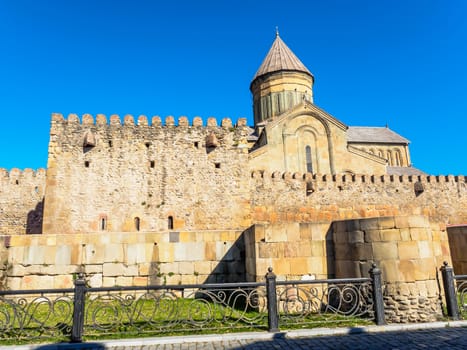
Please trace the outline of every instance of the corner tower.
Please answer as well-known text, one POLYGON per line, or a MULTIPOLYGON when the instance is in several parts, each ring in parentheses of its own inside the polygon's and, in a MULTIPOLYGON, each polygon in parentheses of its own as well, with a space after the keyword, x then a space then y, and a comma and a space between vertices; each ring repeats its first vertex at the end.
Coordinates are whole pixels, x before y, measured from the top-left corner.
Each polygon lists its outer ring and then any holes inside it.
POLYGON ((255 75, 250 85, 250 90, 253 95, 253 108, 255 125, 279 115, 306 100, 313 103, 313 94, 312 89, 314 81, 313 75, 280 38, 278 31, 276 31, 276 37, 269 51, 255 75))

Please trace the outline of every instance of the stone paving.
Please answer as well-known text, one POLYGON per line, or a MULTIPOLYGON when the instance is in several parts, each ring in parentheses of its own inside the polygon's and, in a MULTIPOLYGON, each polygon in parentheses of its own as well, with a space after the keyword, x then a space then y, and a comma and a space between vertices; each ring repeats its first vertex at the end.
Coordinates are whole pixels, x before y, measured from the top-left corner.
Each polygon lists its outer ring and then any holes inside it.
POLYGON ((420 349, 467 350, 467 321, 459 321, 455 323, 440 322, 421 325, 403 325, 373 326, 357 328, 324 329, 293 331, 273 334, 269 333, 249 333, 218 335, 133 339, 83 343, 79 344, 59 344, 16 346, 0 346, 2 350, 126 350, 261 350, 268 349, 281 350, 296 349, 300 350, 311 349, 346 349, 405 350, 420 349))
MULTIPOLYGON (((238 350, 242 349, 249 350, 278 349, 300 349, 379 349, 409 350, 414 349, 467 349, 467 328, 450 328, 430 330, 406 331, 379 333, 365 333, 336 336, 327 336, 291 339, 280 337, 270 340, 257 341, 253 339, 249 340, 234 340, 206 343, 163 344, 151 346, 134 347, 130 350, 226 350, 238 350)), ((119 347, 114 350, 129 350, 127 347, 119 347)))

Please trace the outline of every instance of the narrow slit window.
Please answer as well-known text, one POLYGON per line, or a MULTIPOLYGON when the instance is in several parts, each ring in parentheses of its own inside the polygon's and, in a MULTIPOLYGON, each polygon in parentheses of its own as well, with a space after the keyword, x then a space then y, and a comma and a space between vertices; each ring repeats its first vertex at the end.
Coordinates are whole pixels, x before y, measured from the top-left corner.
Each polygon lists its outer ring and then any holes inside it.
POLYGON ((306 158, 306 169, 308 173, 313 173, 312 160, 311 152, 311 148, 308 144, 305 148, 306 158))
POLYGON ((194 147, 197 148, 199 148, 199 142, 197 141, 194 142, 194 147))
POLYGON ((89 168, 90 164, 90 161, 85 161, 84 164, 85 167, 88 168, 89 168))
POLYGON ((173 216, 169 216, 168 219, 168 229, 170 230, 174 228, 174 223, 173 216))
POLYGON ((139 217, 135 217, 134 220, 135 229, 136 231, 140 231, 140 219, 139 217))
POLYGON ((150 162, 150 168, 154 168, 155 166, 155 161, 153 160, 151 161, 150 162))
POLYGON ((106 229, 107 223, 107 219, 105 217, 101 217, 103 218, 100 218, 100 229, 101 231, 105 231, 106 229))
POLYGON ((111 140, 109 140, 108 143, 109 147, 112 147, 113 145, 111 140))

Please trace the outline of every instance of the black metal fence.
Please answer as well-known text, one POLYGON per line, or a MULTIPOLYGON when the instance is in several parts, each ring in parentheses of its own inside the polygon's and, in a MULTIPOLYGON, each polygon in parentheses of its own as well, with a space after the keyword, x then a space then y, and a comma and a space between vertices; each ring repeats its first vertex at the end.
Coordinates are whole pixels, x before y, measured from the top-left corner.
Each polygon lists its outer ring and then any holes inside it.
POLYGON ((467 275, 455 275, 452 267, 450 267, 446 261, 441 268, 445 298, 447 315, 454 320, 467 319, 467 275))
POLYGON ((83 338, 122 336, 132 336, 202 332, 210 333, 219 331, 246 330, 256 329, 274 332, 282 328, 298 326, 305 327, 338 322, 342 324, 356 320, 384 325, 384 310, 380 270, 373 266, 369 278, 312 280, 302 281, 278 281, 270 268, 263 283, 242 283, 129 287, 88 288, 83 275, 76 278, 74 289, 65 289, 26 291, 0 291, 0 339, 8 340, 33 339, 43 338, 56 341, 81 342, 83 338))

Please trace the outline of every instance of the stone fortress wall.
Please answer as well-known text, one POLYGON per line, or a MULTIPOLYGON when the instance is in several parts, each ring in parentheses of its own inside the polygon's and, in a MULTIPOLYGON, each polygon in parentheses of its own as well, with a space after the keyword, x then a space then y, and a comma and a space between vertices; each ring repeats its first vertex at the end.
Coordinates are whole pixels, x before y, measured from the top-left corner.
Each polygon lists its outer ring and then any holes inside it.
POLYGON ((173 117, 167 117, 163 127, 159 117, 152 117, 152 125, 148 125, 147 117, 140 116, 136 125, 132 116, 125 116, 122 126, 119 116, 110 116, 110 124, 104 115, 97 115, 95 122, 91 115, 83 115, 81 124, 76 115, 70 115, 66 121, 60 114, 53 114, 52 121, 44 211, 43 233, 68 233, 102 231, 120 232, 137 231, 161 231, 169 229, 168 218, 172 220, 174 229, 230 229, 249 226, 249 199, 248 174, 245 170, 248 164, 247 128, 242 118, 234 126, 230 119, 225 118, 219 127, 215 118, 209 118, 205 127, 200 118, 195 118, 190 126, 186 117, 180 117, 176 127, 173 117))
MULTIPOLYGON (((263 279, 268 267, 272 266, 279 279, 299 279, 306 275, 321 278, 365 274, 371 260, 377 259, 383 269, 383 278, 390 283, 392 301, 403 308, 418 294, 417 307, 433 308, 433 275, 444 259, 453 262, 456 274, 467 273, 463 251, 467 248, 465 225, 467 221, 467 180, 465 176, 418 176, 281 173, 253 170, 248 157, 248 129, 243 118, 234 125, 227 117, 220 125, 211 117, 204 126, 201 118, 195 118, 190 126, 183 116, 175 126, 174 117, 167 117, 163 126, 159 117, 154 117, 150 126, 146 117, 139 117, 136 125, 133 117, 126 116, 122 124, 118 116, 109 117, 84 115, 81 120, 72 114, 66 120, 58 113, 52 119, 47 176, 44 170, 1 171, 0 260, 0 285, 4 288, 15 289, 71 287, 73 273, 85 272, 92 286, 197 283, 263 279), (378 221, 380 233, 360 235, 347 227, 378 221), (378 257, 378 244, 396 246, 394 256, 378 257), (405 227, 384 225, 388 220, 394 223, 411 222, 405 227), (430 258, 429 271, 419 264, 430 258), (425 227, 414 227, 413 222, 423 222, 425 227), (421 229, 426 234, 405 233, 421 229), (349 253, 353 262, 343 259, 349 253), (421 268, 412 272, 414 264, 421 268)), ((409 316, 400 316, 400 307, 394 305, 392 317, 396 321, 413 321, 409 316)))
POLYGON ((0 235, 6 235, 38 233, 42 233, 43 204, 43 200, 45 191, 46 173, 45 169, 40 169, 36 171, 30 169, 20 170, 15 168, 8 172, 6 169, 0 169, 0 235))

